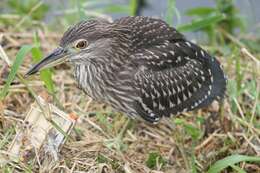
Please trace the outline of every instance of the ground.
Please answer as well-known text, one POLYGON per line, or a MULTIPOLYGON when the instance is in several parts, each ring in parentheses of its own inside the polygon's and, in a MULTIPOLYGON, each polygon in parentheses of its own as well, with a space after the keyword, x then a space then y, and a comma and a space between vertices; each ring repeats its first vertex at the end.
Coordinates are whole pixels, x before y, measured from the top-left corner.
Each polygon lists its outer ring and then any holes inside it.
MULTIPOLYGON (((208 108, 163 119, 157 126, 138 121, 131 121, 123 134, 122 141, 117 137, 128 120, 126 116, 113 111, 106 105, 93 101, 81 91, 77 87, 72 74, 72 70, 69 65, 61 65, 55 68, 53 78, 56 90, 56 97, 67 113, 74 113, 79 116, 77 123, 69 138, 61 149, 59 155, 59 161, 47 164, 42 160, 31 159, 27 162, 22 160, 18 163, 10 162, 2 165, 1 172, 37 172, 41 171, 52 172, 79 172, 83 171, 92 173, 103 172, 114 173, 123 172, 180 173, 192 171, 205 172, 217 161, 234 154, 253 156, 260 156, 260 133, 259 96, 259 54, 252 55, 251 50, 243 49, 236 38, 230 37, 233 42, 235 49, 227 50, 221 47, 207 46, 202 46, 210 52, 215 54, 224 66, 224 70, 228 76, 229 82, 228 90, 223 105, 215 102, 208 108)), ((0 103, 0 150, 2 155, 6 152, 16 132, 20 127, 29 106, 34 102, 34 98, 29 92, 28 87, 38 95, 47 96, 50 103, 57 104, 57 100, 53 99, 47 91, 39 76, 34 76, 26 80, 27 86, 18 77, 13 81, 8 94, 0 103)), ((21 45, 34 43, 32 31, 12 32, 7 29, 2 29, 0 33, 0 42, 12 63, 21 45)), ((39 31, 39 35, 42 51, 46 54, 56 47, 61 34, 39 31)), ((232 172, 237 166, 248 172, 260 172, 260 164, 255 162, 241 162, 223 172, 232 172)), ((4 60, 0 58, 0 87, 3 88, 10 70, 4 60)), ((24 75, 32 63, 32 56, 28 54, 19 70, 19 74, 24 75)))

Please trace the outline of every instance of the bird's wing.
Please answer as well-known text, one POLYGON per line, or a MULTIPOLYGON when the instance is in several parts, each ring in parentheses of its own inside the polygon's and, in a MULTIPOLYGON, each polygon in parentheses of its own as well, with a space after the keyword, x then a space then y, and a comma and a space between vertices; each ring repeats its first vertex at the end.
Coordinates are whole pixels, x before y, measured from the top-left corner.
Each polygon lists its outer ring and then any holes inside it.
POLYGON ((131 57, 138 63, 138 70, 135 75, 135 83, 139 96, 135 104, 137 112, 146 120, 152 122, 156 122, 163 116, 168 116, 171 114, 177 114, 181 112, 188 111, 205 106, 209 104, 218 97, 223 97, 226 85, 226 79, 218 61, 213 57, 212 57, 199 47, 192 43, 184 40, 177 42, 164 41, 163 43, 152 46, 149 48, 142 48, 131 57))
POLYGON ((184 36, 178 32, 175 28, 171 27, 165 22, 163 20, 149 17, 140 16, 136 16, 134 17, 125 17, 114 21, 115 24, 127 27, 131 32, 132 47, 134 50, 142 48, 147 48, 159 42, 163 42, 165 40, 176 41, 184 38, 184 36))
POLYGON ((131 58, 134 65, 138 67, 138 69, 135 73, 134 80, 138 96, 135 103, 135 108, 138 114, 148 121, 152 122, 156 122, 163 116, 168 116, 171 114, 177 114, 181 112, 191 110, 205 106, 212 102, 216 97, 223 97, 226 85, 226 81, 222 70, 219 63, 212 57, 199 47, 192 43, 187 41, 182 34, 181 34, 162 20, 146 17, 139 16, 137 17, 127 17, 116 20, 114 23, 127 27, 131 32, 130 36, 131 36, 132 45, 131 46, 133 53, 130 58, 131 58))

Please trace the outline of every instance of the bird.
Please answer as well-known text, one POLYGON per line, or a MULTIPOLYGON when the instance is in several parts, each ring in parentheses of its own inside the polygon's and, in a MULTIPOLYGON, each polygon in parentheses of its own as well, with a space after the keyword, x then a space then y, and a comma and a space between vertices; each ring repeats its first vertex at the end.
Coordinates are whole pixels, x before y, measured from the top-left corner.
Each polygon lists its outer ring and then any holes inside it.
POLYGON ((215 100, 220 101, 224 98, 226 89, 227 78, 219 61, 199 46, 185 38, 185 36, 162 20, 157 18, 141 16, 133 17, 130 16, 117 19, 112 22, 100 19, 96 19, 81 21, 68 28, 60 40, 59 46, 51 53, 30 69, 26 74, 26 76, 34 74, 43 69, 55 66, 62 63, 68 63, 73 67, 74 77, 79 87, 86 94, 93 99, 110 105, 114 110, 122 113, 134 119, 140 119, 150 123, 156 124, 164 117, 169 117, 177 115, 181 113, 203 108, 208 106, 215 100))

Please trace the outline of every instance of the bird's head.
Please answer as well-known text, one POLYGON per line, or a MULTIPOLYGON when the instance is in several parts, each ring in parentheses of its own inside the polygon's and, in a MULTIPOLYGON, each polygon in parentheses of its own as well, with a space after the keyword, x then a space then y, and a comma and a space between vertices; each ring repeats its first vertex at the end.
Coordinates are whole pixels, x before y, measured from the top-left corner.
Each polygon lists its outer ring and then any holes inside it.
POLYGON ((106 63, 110 61, 109 58, 113 58, 112 55, 116 56, 117 50, 120 45, 117 43, 122 43, 122 46, 126 45, 125 43, 129 40, 127 34, 128 36, 128 30, 123 26, 118 25, 111 23, 107 21, 99 20, 90 20, 81 22, 69 28, 63 35, 60 41, 60 45, 38 63, 33 66, 25 75, 28 76, 34 74, 43 69, 52 67, 60 64, 66 62, 71 62, 75 64, 89 63, 94 62, 98 63, 100 61, 106 63))

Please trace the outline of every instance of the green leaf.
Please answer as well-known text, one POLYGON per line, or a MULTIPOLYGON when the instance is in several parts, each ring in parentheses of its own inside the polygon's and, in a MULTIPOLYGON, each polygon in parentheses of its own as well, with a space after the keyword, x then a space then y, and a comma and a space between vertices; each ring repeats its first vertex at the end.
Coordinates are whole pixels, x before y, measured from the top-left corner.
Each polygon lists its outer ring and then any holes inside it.
POLYGON ((16 75, 18 70, 22 63, 24 59, 26 54, 30 52, 33 47, 32 45, 25 45, 21 47, 17 54, 14 62, 11 68, 10 74, 9 74, 5 85, 3 89, 1 90, 0 95, 0 100, 4 99, 8 92, 10 86, 16 75))
POLYGON ((260 157, 249 156, 243 155, 233 155, 229 156, 223 159, 216 162, 212 165, 208 171, 208 173, 218 173, 224 169, 230 166, 240 162, 256 162, 260 163, 260 157))
POLYGON ((221 14, 217 14, 213 15, 206 17, 202 19, 200 19, 193 21, 189 24, 182 25, 178 27, 177 28, 177 29, 182 32, 187 32, 196 31, 198 30, 214 24, 224 19, 225 19, 225 15, 221 14))
POLYGON ((191 16, 204 16, 209 15, 217 11, 216 10, 215 8, 207 7, 200 7, 196 8, 193 8, 186 11, 186 15, 191 16))

